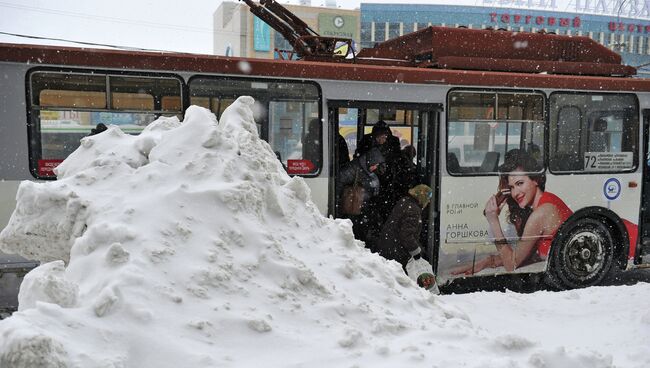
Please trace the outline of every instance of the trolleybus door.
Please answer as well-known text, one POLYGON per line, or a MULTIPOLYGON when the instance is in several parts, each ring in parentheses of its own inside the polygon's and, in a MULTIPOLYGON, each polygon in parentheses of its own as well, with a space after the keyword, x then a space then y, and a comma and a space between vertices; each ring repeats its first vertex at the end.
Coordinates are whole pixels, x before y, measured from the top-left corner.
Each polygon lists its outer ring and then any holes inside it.
POLYGON ((350 161, 352 160, 358 143, 364 135, 371 132, 374 124, 379 120, 383 120, 390 126, 392 133, 400 139, 400 148, 412 144, 416 149, 416 165, 419 182, 426 184, 434 188, 434 197, 423 218, 424 228, 422 232, 422 245, 426 244, 426 249, 429 259, 433 259, 438 247, 434 240, 437 233, 438 195, 437 159, 438 151, 437 138, 439 117, 442 106, 438 104, 428 104, 364 101, 351 101, 329 100, 328 105, 330 149, 329 153, 330 161, 330 197, 329 213, 337 217, 344 217, 338 206, 337 189, 337 177, 342 166, 339 148, 339 134, 343 137, 348 148, 350 161))

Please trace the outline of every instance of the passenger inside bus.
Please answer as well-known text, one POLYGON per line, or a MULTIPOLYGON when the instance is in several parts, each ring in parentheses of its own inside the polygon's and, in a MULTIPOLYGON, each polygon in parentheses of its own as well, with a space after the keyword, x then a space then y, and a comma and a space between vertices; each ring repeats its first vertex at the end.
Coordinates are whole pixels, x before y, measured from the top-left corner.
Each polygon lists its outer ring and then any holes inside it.
POLYGON ((321 155, 322 145, 320 144, 321 136, 321 122, 319 118, 311 119, 308 125, 308 129, 302 140, 302 159, 311 161, 316 170, 321 166, 322 157, 321 155))
POLYGON ((337 200, 340 216, 351 219, 353 226, 353 231, 356 239, 366 241, 369 228, 374 221, 374 214, 377 214, 376 202, 371 200, 378 195, 381 191, 379 175, 385 171, 385 160, 378 148, 374 147, 367 152, 358 157, 354 158, 349 164, 342 168, 337 179, 337 200))
POLYGON ((399 198, 396 182, 397 169, 400 153, 399 148, 389 147, 388 139, 389 135, 385 130, 380 130, 376 135, 375 141, 385 160, 385 170, 379 173, 380 187, 381 189, 378 195, 372 198, 371 201, 375 210, 369 219, 368 234, 371 241, 377 237, 382 225, 385 221, 399 198))
POLYGON ((395 199, 398 200, 403 196, 407 194, 408 190, 418 184, 419 184, 419 179, 416 166, 414 160, 416 156, 416 149, 411 145, 406 145, 401 151, 396 163, 393 188, 395 192, 395 199))
POLYGON ((347 143, 344 137, 339 133, 338 132, 337 135, 338 156, 338 160, 339 170, 351 161, 350 160, 349 151, 347 143))
POLYGON ((356 157, 368 151, 373 147, 381 147, 382 154, 386 155, 390 149, 391 152, 398 152, 400 148, 399 138, 395 137, 386 122, 380 119, 378 122, 374 124, 371 133, 364 135, 359 142, 355 154, 356 157), (385 133, 385 140, 384 136, 385 133))

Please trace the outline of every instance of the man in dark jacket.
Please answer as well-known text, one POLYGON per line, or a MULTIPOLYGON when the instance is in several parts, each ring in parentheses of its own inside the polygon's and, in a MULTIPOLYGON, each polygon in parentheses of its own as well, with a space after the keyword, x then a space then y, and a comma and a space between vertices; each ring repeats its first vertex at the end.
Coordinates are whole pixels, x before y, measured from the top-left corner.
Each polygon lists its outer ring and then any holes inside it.
POLYGON ((354 156, 366 153, 373 148, 378 148, 385 160, 385 170, 379 174, 381 189, 380 194, 372 198, 372 206, 375 210, 372 217, 369 220, 369 230, 371 238, 376 238, 381 226, 387 218, 399 197, 397 195, 395 184, 395 180, 397 160, 400 153, 400 146, 399 139, 393 135, 391 130, 387 123, 382 120, 380 120, 373 125, 372 132, 363 136, 358 145, 354 156))
POLYGON ((426 185, 420 184, 410 189, 407 194, 399 200, 393 209, 383 227, 375 250, 385 258, 399 262, 411 278, 417 281, 419 285, 437 293, 437 288, 431 265, 420 256, 422 252, 419 241, 422 222, 422 212, 429 204, 432 194, 432 189, 426 185))
POLYGON ((373 147, 379 147, 384 157, 398 153, 400 150, 399 138, 395 137, 387 123, 381 120, 374 124, 371 133, 363 135, 359 142, 355 154, 355 158, 369 151, 373 147))

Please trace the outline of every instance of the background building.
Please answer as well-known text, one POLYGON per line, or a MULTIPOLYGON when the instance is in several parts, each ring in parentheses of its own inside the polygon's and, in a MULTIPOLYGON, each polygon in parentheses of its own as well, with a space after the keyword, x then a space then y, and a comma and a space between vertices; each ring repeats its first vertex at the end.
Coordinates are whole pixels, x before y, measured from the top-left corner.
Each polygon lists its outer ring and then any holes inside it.
MULTIPOLYGON (((214 54, 221 55, 262 58, 279 58, 274 49, 287 50, 293 49, 281 34, 277 33, 264 22, 252 14, 246 3, 223 1, 214 14, 214 54)), ((283 5, 310 26, 315 31, 324 36, 337 36, 351 38, 358 44, 360 37, 359 29, 360 15, 359 10, 338 9, 334 0, 325 3, 331 7, 316 7, 308 6, 311 1, 303 1, 303 5, 283 5)))

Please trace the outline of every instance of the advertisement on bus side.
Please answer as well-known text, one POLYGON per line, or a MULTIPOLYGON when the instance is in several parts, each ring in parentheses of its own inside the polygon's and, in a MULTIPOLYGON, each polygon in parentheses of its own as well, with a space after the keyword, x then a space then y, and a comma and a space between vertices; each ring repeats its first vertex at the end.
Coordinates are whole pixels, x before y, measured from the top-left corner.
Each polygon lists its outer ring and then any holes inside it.
POLYGON ((637 241, 640 189, 633 185, 622 185, 640 180, 640 174, 630 173, 611 175, 603 174, 578 176, 549 174, 545 171, 526 170, 526 162, 518 162, 509 167, 503 166, 499 176, 459 177, 446 176, 442 179, 440 249, 438 264, 438 275, 443 281, 459 277, 500 274, 515 272, 544 272, 547 268, 547 263, 553 255, 552 247, 560 229, 566 229, 564 237, 572 236, 576 244, 562 255, 570 261, 575 259, 576 268, 583 267, 586 274, 603 265, 602 254, 609 246, 619 246, 615 233, 605 221, 602 225, 590 219, 604 218, 605 214, 611 213, 610 217, 616 219, 626 244, 628 260, 633 258, 637 241), (582 215, 587 209, 603 215, 594 216, 582 215), (568 225, 585 224, 583 229, 568 225))

